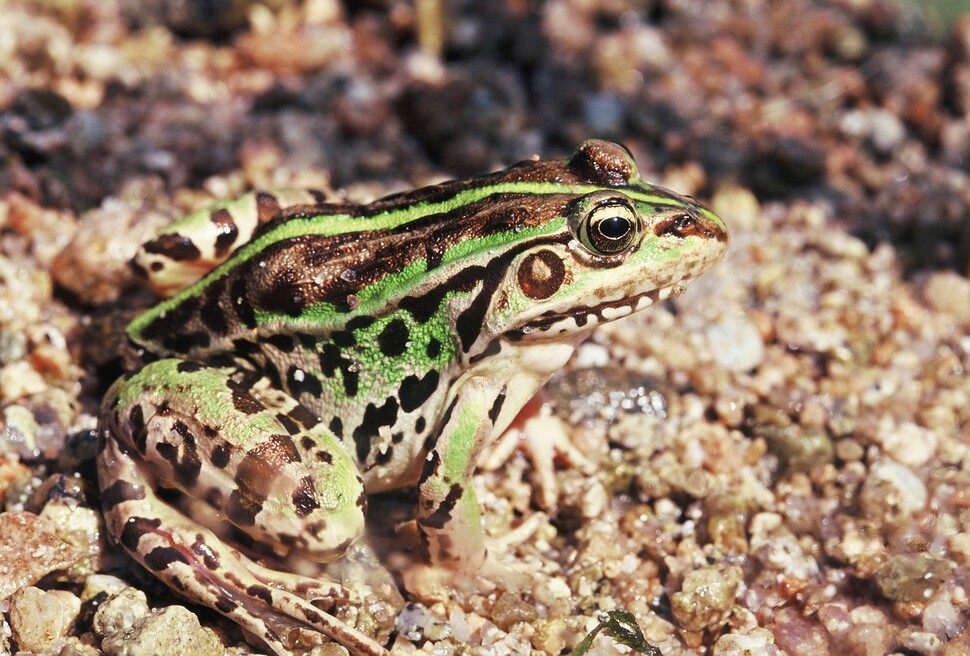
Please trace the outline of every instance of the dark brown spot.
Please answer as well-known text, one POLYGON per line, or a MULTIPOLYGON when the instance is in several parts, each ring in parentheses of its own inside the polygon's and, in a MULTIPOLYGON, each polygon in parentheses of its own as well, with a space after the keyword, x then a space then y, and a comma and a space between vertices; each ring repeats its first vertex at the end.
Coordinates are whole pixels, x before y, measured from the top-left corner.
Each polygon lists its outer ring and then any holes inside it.
POLYGON ((299 423, 304 429, 309 430, 315 427, 321 420, 319 416, 312 412, 305 406, 298 404, 291 409, 288 414, 289 418, 299 423))
POLYGON ((139 542, 142 537, 147 534, 156 532, 159 528, 161 524, 161 520, 157 518, 134 517, 126 521, 119 537, 119 541, 123 547, 132 552, 137 552, 139 542))
POLYGON ((276 419, 291 436, 301 432, 303 430, 298 423, 286 415, 281 413, 276 413, 276 419))
POLYGON ((315 351, 319 339, 314 335, 307 333, 297 331, 292 333, 293 337, 298 341, 300 347, 307 351, 315 351))
POLYGON ((349 320, 346 325, 346 329, 354 333, 367 328, 374 324, 376 320, 374 317, 367 315, 360 315, 349 320))
POLYGON ((217 229, 217 236, 215 242, 215 254, 217 258, 221 259, 227 254, 238 237, 238 229, 231 215, 226 209, 222 208, 212 212, 210 219, 217 229))
POLYGON ((220 595, 214 604, 217 611, 225 615, 231 614, 238 606, 238 604, 230 599, 222 595, 220 595))
POLYGON ((134 485, 122 479, 118 479, 110 485, 102 490, 102 506, 106 512, 111 510, 120 503, 127 501, 139 501, 144 499, 144 487, 139 485, 134 485))
POLYGON ((392 426, 397 420, 399 406, 396 397, 388 397, 381 406, 377 406, 373 403, 369 403, 366 408, 361 423, 353 432, 353 438, 355 442, 358 462, 364 462, 370 450, 371 440, 378 435, 381 426, 392 426))
POLYGON ((395 318, 387 323, 377 338, 377 343, 381 353, 387 357, 392 358, 398 357, 407 351, 410 334, 407 325, 399 318, 395 318))
POLYGON ((219 560, 218 555, 207 545, 202 534, 197 534, 195 540, 192 545, 191 550, 196 556, 200 557, 204 566, 211 571, 217 570, 219 566, 219 560))
POLYGON ((250 357, 262 353, 260 346, 254 342, 246 339, 236 339, 232 341, 233 352, 237 355, 245 357, 250 357))
POLYGON ((426 481, 436 474, 440 463, 440 457, 436 451, 431 451, 430 456, 426 458, 422 469, 421 482, 426 481))
POLYGON ((246 590, 247 594, 252 597, 261 600, 269 606, 272 606, 273 602, 272 593, 270 589, 264 586, 255 584, 249 586, 246 590))
POLYGON ((454 484, 450 487, 446 496, 430 514, 419 518, 419 525, 426 527, 438 529, 442 529, 451 517, 453 509, 457 504, 463 492, 462 486, 454 484))
POLYGON ((308 394, 318 399, 322 393, 322 387, 320 381, 311 373, 306 371, 301 368, 294 365, 290 367, 287 373, 287 391, 293 396, 297 398, 304 394, 308 394))
POLYGON ((254 310, 250 298, 247 286, 247 278, 237 274, 233 279, 230 286, 229 300, 231 309, 236 315, 238 321, 250 329, 255 328, 257 324, 254 310))
POLYGON ((254 287, 251 297, 254 306, 266 312, 284 314, 294 318, 301 316, 306 307, 316 299, 309 297, 309 291, 300 277, 299 273, 290 266, 277 266, 270 279, 262 278, 258 287, 254 287))
POLYGON ((201 254, 197 246, 193 243, 191 239, 176 233, 168 233, 162 235, 155 239, 146 243, 143 247, 143 250, 148 253, 163 255, 173 260, 180 261, 192 260, 200 258, 201 254))
POLYGON ((393 449, 389 448, 384 448, 381 450, 379 450, 373 459, 373 465, 377 466, 385 464, 390 461, 393 455, 393 449))
POLYGON ((276 479, 286 464, 300 462, 300 455, 289 436, 277 434, 265 437, 261 443, 248 451, 239 464, 234 479, 237 488, 232 493, 226 506, 227 517, 234 523, 240 526, 252 526, 276 479))
POLYGON ((355 371, 348 370, 343 372, 343 376, 344 390, 346 395, 351 398, 356 397, 359 385, 359 374, 355 371))
POLYGON ((266 336, 263 341, 284 353, 290 353, 295 349, 296 341, 292 336, 280 333, 266 336))
POLYGON ((326 344, 322 348, 318 357, 323 375, 329 377, 334 377, 337 371, 340 371, 345 393, 349 397, 355 397, 358 391, 359 375, 355 370, 353 361, 345 357, 337 346, 333 344, 326 344))
POLYGON ((297 488, 292 495, 292 501, 297 516, 301 518, 305 517, 320 506, 319 502, 316 500, 314 487, 312 479, 308 476, 301 479, 297 488))
POLYGON ((281 213, 281 207, 276 197, 271 194, 263 192, 258 192, 255 197, 258 223, 266 223, 281 213))
POLYGON ((558 291, 565 279, 566 273, 562 259, 555 253, 549 250, 541 250, 525 257, 519 267, 517 276, 519 287, 526 296, 533 299, 539 300, 548 298, 558 291))
POLYGON ((318 357, 322 373, 328 377, 334 377, 341 366, 343 358, 341 350, 335 344, 327 344, 322 347, 318 357))
POLYGON ((493 404, 488 413, 488 417, 494 425, 500 413, 506 397, 506 393, 504 388, 497 396, 493 404))
POLYGON ((255 518, 262 508, 263 499, 252 496, 248 491, 237 489, 231 493, 229 499, 224 508, 226 515, 230 522, 241 527, 253 526, 255 523, 255 518))
POLYGON ((140 404, 135 404, 130 410, 128 414, 129 427, 131 439, 138 452, 143 455, 146 453, 147 445, 147 431, 142 408, 140 404))
POLYGON ((203 496, 203 500, 210 506, 218 510, 222 510, 224 503, 224 492, 221 488, 215 487, 211 487, 203 496))
POLYGON ((210 461, 212 465, 219 469, 224 469, 228 464, 234 447, 228 443, 222 443, 215 446, 212 450, 210 456, 210 461))
POLYGON ((276 537, 280 544, 290 548, 302 548, 306 546, 306 541, 304 537, 298 535, 284 534, 278 534, 276 537))
POLYGON ((410 412, 422 406, 431 396, 438 387, 439 379, 439 373, 435 370, 430 370, 424 377, 420 378, 415 375, 408 375, 402 381, 399 389, 400 405, 403 412, 410 412))
POLYGON ((160 456, 171 464, 176 481, 184 488, 191 488, 196 484, 201 470, 201 459, 198 453, 196 439, 186 423, 177 419, 172 426, 172 431, 181 438, 175 444, 163 442, 156 445, 156 449, 160 456))
POLYGON ((266 360, 262 362, 262 368, 264 376, 268 379, 273 388, 278 389, 283 387, 282 380, 278 369, 272 361, 266 360))
POLYGON ((246 390, 236 385, 230 384, 233 404, 236 410, 244 414, 251 415, 265 410, 263 404, 254 397, 246 390))
POLYGON ((192 564, 186 555, 174 547, 156 547, 144 555, 144 561, 146 566, 153 571, 157 572, 165 569, 174 563, 182 563, 188 565, 192 564))
POLYGON ((330 335, 332 343, 342 349, 350 348, 357 344, 356 338, 353 332, 349 330, 343 330, 339 331, 336 331, 330 335))
POLYGON ((312 624, 318 624, 322 619, 320 613, 310 608, 302 607, 302 611, 306 620, 312 624))

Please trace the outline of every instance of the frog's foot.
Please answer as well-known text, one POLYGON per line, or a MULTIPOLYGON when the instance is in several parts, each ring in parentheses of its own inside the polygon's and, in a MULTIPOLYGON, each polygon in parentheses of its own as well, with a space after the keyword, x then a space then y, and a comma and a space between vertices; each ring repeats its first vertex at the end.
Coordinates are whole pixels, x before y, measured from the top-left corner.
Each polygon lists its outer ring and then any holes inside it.
POLYGON ((140 563, 170 587, 193 600, 218 611, 267 644, 277 655, 289 656, 293 649, 318 642, 320 633, 347 647, 354 656, 387 656, 388 652, 374 640, 319 607, 333 602, 332 594, 346 598, 346 592, 339 584, 278 572, 259 565, 226 544, 216 535, 177 512, 156 496, 140 472, 137 461, 126 453, 115 441, 109 440, 102 447, 102 467, 103 503, 109 530, 140 563))
POLYGON ((442 566, 435 566, 421 562, 411 563, 400 573, 405 588, 410 595, 426 603, 440 602, 455 597, 466 600, 475 595, 486 595, 502 590, 515 594, 528 590, 533 585, 534 579, 532 573, 516 567, 493 556, 487 556, 484 562, 475 571, 457 570, 442 566))
MULTIPOLYGON (((532 589, 535 584, 535 569, 530 566, 516 564, 506 559, 506 555, 518 545, 528 541, 545 520, 544 513, 534 513, 517 527, 501 538, 485 538, 486 550, 483 561, 458 561, 445 565, 431 565, 424 562, 410 562, 400 573, 405 587, 412 595, 427 602, 442 601, 454 594, 461 598, 467 598, 475 594, 487 594, 497 590, 504 590, 515 594, 532 589)), ((415 533, 417 528, 412 521, 401 528, 403 533, 415 533)))
POLYGON ((537 505, 544 510, 555 509, 558 497, 558 485, 555 470, 555 461, 558 456, 570 466, 587 475, 595 473, 597 467, 570 439, 565 423, 553 413, 550 405, 544 402, 537 396, 524 406, 514 421, 490 449, 488 454, 480 464, 483 470, 493 471, 499 469, 512 455, 516 449, 521 448, 527 453, 534 466, 537 485, 537 505))

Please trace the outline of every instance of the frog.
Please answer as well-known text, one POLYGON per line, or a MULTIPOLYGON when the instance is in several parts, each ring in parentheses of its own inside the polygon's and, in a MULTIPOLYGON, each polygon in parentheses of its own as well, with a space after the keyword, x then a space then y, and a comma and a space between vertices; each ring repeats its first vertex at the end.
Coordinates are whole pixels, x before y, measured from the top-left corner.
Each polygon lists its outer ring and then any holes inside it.
POLYGON ((549 377, 561 369, 597 326, 631 315, 677 294, 722 257, 729 243, 726 225, 716 214, 696 200, 643 181, 631 152, 620 144, 591 138, 564 159, 529 159, 497 172, 436 184, 362 204, 336 201, 315 192, 256 192, 195 212, 167 227, 142 246, 132 263, 163 299, 131 320, 126 333, 144 360, 114 383, 105 395, 99 420, 97 468, 107 532, 134 560, 179 594, 228 617, 281 656, 295 652, 297 635, 323 635, 355 654, 386 654, 385 646, 329 613, 325 601, 348 593, 333 581, 285 571, 290 554, 323 564, 341 557, 364 533, 368 495, 402 489, 416 491, 414 548, 424 566, 457 576, 489 576, 500 558, 488 548, 473 482, 477 463, 549 377), (266 549, 256 556, 232 540, 234 534, 266 549))

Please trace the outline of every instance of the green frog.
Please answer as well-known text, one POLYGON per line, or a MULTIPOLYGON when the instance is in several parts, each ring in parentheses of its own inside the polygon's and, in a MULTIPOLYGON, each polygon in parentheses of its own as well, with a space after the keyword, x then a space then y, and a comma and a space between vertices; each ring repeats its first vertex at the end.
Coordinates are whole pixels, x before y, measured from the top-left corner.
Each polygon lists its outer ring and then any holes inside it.
POLYGON ((368 494, 416 485, 416 550, 435 571, 488 576, 496 559, 488 553, 472 479, 478 460, 551 374, 559 369, 596 326, 641 310, 679 291, 723 256, 728 240, 724 223, 696 201, 641 181, 631 152, 618 144, 590 139, 567 160, 527 160, 500 172, 421 188, 361 205, 331 203, 313 193, 255 193, 188 216, 143 245, 134 262, 156 290, 172 296, 133 319, 127 333, 145 352, 147 364, 117 380, 105 398, 99 432, 98 470, 108 531, 119 544, 160 580, 192 601, 211 607, 262 639, 277 654, 290 654, 298 632, 322 633, 358 654, 384 654, 384 647, 321 609, 320 600, 343 594, 336 584, 268 567, 227 540, 232 531, 280 557, 292 554, 323 563, 339 558, 363 532, 368 494))

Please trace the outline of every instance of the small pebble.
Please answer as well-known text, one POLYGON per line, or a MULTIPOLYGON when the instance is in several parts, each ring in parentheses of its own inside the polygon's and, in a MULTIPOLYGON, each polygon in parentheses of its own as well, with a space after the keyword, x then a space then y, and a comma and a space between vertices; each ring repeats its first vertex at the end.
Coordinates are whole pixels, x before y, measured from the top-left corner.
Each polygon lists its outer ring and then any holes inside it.
POLYGON ((749 633, 729 633, 720 637, 715 644, 712 652, 713 656, 783 656, 784 652, 775 645, 771 632, 763 628, 757 628, 749 633))
POLYGON ((928 501, 928 494, 925 484, 910 468, 890 460, 884 459, 878 461, 871 466, 860 495, 860 504, 863 516, 882 522, 893 524, 903 520, 924 508, 928 501))
POLYGON ((893 426, 887 417, 886 427, 881 429, 877 440, 885 450, 887 455, 897 462, 911 468, 917 468, 929 461, 935 454, 939 441, 939 436, 936 430, 922 427, 913 422, 906 422, 893 426))
MULTIPOLYGON (((139 619, 148 615, 150 611, 145 593, 130 587, 125 587, 100 603, 94 616, 92 625, 95 632, 102 637, 109 637, 119 632, 131 629, 139 619)), ((98 582, 91 591, 85 588, 85 593, 96 592, 96 588, 104 588, 104 582, 98 582)), ((114 582, 108 582, 107 590, 115 588, 114 582)))
POLYGON ((0 599, 5 599, 18 589, 36 582, 50 572, 66 568, 75 563, 81 555, 77 548, 67 543, 57 535, 53 525, 49 521, 29 512, 0 512, 0 599))
POLYGON ((924 553, 916 554, 898 554, 889 559, 876 573, 876 582, 883 595, 892 601, 926 603, 945 581, 954 567, 950 561, 924 553))
POLYGON ((44 591, 31 585, 20 589, 11 597, 9 615, 14 639, 22 651, 33 652, 48 652, 54 649, 59 639, 64 638, 71 629, 80 610, 81 602, 77 597, 69 592, 60 590, 44 591))
POLYGON ((131 629, 119 631, 102 641, 102 649, 107 656, 183 656, 188 653, 197 656, 223 656, 225 649, 219 639, 211 629, 201 627, 198 618, 183 606, 169 606, 154 611, 136 621, 131 629))
POLYGON ((970 316, 970 279, 953 272, 935 272, 928 277, 924 284, 922 292, 925 299, 932 309, 950 314, 958 318, 965 319, 970 316))
POLYGON ((689 631, 702 631, 708 628, 715 628, 726 620, 730 614, 742 577, 741 568, 736 566, 718 567, 699 568, 688 573, 679 591, 671 595, 671 608, 673 615, 679 626, 689 631))
POLYGON ((741 372, 749 371, 757 367, 763 362, 765 355, 764 343, 760 331, 757 326, 743 315, 731 315, 725 317, 720 321, 709 326, 707 330, 707 337, 710 349, 719 365, 728 371, 741 372))

